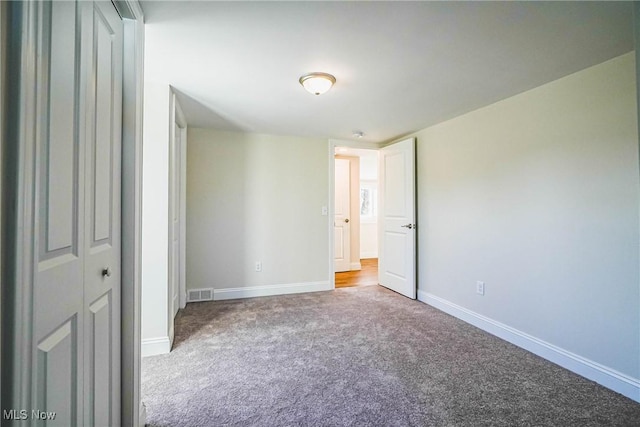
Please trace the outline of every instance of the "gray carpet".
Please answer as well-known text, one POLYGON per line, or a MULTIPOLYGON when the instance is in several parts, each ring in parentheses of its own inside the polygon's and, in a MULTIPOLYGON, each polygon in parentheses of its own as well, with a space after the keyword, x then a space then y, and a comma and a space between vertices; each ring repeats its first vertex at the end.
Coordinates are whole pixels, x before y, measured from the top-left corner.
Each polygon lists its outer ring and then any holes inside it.
POLYGON ((337 291, 240 300, 189 304, 178 316, 174 349, 170 354, 145 358, 143 362, 143 400, 146 404, 148 426, 166 426, 640 426, 640 404, 602 387, 422 303, 410 300, 378 286, 337 289, 337 291))

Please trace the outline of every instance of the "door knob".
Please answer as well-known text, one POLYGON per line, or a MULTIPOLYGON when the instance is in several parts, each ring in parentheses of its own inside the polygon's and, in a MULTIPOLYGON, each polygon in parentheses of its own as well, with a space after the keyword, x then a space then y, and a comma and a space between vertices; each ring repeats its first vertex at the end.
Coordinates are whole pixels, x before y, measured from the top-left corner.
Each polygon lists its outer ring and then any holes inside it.
POLYGON ((412 224, 407 224, 400 226, 403 227, 410 229, 414 228, 414 225, 412 224))
POLYGON ((107 267, 102 270, 102 276, 105 277, 110 277, 112 273, 110 267, 107 267))
POLYGON ((349 219, 347 217, 344 221, 345 223, 349 223, 349 219))

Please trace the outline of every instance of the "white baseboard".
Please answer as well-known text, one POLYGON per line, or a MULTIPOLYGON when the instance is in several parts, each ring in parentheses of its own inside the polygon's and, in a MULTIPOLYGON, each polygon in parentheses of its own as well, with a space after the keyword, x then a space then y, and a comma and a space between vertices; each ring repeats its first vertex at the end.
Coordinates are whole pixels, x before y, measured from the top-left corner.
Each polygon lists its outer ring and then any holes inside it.
POLYGON ((378 253, 374 251, 375 252, 361 252, 360 257, 361 259, 365 259, 378 258, 378 253))
POLYGON ((472 311, 429 293, 418 290, 418 300, 423 302, 479 328, 556 364, 640 403, 640 379, 635 379, 617 371, 551 344, 504 324, 472 311))
POLYGON ((361 270, 362 269, 361 264, 360 262, 354 262, 350 263, 350 270, 353 271, 361 270))
POLYGON ((319 282, 309 282, 285 284, 266 285, 258 286, 243 287, 219 289, 214 289, 213 300, 223 300, 269 296, 290 294, 310 292, 325 291, 332 290, 329 281, 321 281, 319 282))
POLYGON ((165 337, 156 338, 148 339, 143 339, 142 342, 141 351, 142 357, 152 356, 162 354, 166 354, 170 352, 171 348, 171 339, 167 336, 165 337))

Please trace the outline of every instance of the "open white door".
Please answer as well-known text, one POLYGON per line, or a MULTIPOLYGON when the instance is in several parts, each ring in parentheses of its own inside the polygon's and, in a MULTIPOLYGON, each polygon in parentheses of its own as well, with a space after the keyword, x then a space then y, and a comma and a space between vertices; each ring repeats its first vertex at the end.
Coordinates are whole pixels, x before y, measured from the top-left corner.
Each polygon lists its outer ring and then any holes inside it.
POLYGON ((334 242, 335 246, 334 255, 334 271, 339 272, 350 271, 350 226, 349 222, 350 202, 350 161, 345 159, 335 159, 335 193, 334 242))
POLYGON ((168 327, 170 340, 173 342, 174 332, 174 321, 180 307, 180 283, 182 272, 181 266, 182 250, 181 242, 182 238, 181 234, 182 230, 181 207, 182 191, 182 152, 184 128, 178 115, 178 108, 176 104, 175 94, 172 94, 174 107, 176 114, 173 123, 173 134, 170 140, 169 189, 169 216, 170 220, 169 229, 169 263, 168 286, 168 327))
POLYGON ((411 138, 380 149, 380 179, 379 200, 380 226, 378 280, 380 284, 412 299, 416 299, 416 252, 415 197, 415 139, 411 138))

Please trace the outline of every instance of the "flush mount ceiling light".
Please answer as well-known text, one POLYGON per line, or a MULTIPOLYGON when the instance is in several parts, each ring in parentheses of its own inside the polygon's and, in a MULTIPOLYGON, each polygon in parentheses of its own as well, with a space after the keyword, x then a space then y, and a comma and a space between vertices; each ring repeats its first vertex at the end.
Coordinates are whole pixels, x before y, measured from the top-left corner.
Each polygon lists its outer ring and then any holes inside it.
POLYGON ((300 77, 299 81, 302 86, 309 92, 315 95, 319 95, 324 93, 328 91, 336 81, 335 77, 330 74, 318 72, 314 72, 300 77))
POLYGON ((361 138, 365 135, 364 134, 362 131, 354 131, 352 135, 353 137, 357 138, 361 138))

